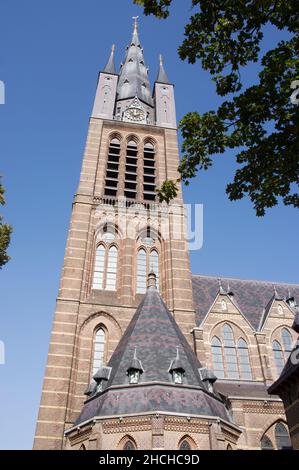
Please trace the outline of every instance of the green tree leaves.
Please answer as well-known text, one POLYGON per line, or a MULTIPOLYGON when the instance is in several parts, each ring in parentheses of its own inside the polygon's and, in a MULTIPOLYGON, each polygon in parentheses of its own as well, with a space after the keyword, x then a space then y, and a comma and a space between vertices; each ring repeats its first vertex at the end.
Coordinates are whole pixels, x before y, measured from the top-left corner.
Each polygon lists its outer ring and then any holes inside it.
MULTIPOLYGON (((203 68, 209 71, 215 84, 218 95, 223 97, 232 92, 233 97, 230 101, 226 101, 215 111, 210 111, 200 116, 198 112, 189 113, 181 120, 180 127, 183 138, 183 156, 179 168, 182 181, 186 184, 200 170, 207 170, 212 164, 216 154, 223 154, 227 148, 242 150, 235 154, 239 166, 232 181, 227 187, 228 197, 232 200, 242 199, 247 194, 252 202, 258 216, 264 215, 266 208, 274 206, 281 198, 284 204, 299 207, 299 106, 291 102, 292 84, 299 76, 298 4, 296 0, 200 0, 193 0, 192 4, 194 13, 185 27, 185 38, 179 49, 180 58, 194 64, 199 59, 203 68), (241 77, 242 67, 260 60, 260 43, 265 33, 264 26, 268 23, 279 29, 289 30, 290 40, 282 41, 264 55, 261 60, 261 70, 256 84, 242 92, 243 85, 241 77)), ((153 14, 161 18, 169 16, 171 1, 163 1, 135 0, 142 5, 146 14, 153 14)), ((167 183, 160 188, 159 198, 163 199, 164 190, 168 190, 166 200, 175 193, 175 186, 177 182, 167 183)))

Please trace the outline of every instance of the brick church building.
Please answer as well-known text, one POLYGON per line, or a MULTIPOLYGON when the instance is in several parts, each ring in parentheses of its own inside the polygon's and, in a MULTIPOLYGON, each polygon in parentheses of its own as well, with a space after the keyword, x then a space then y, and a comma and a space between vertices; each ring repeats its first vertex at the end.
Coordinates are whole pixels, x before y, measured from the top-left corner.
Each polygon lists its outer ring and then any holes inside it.
POLYGON ((34 449, 232 449, 290 449, 291 443, 282 401, 277 395, 269 395, 267 389, 277 379, 287 360, 297 336, 292 327, 299 297, 299 286, 247 280, 218 278, 191 274, 187 240, 185 234, 186 218, 181 190, 170 204, 158 204, 155 190, 166 179, 176 179, 179 160, 174 86, 168 79, 161 57, 156 81, 152 92, 135 18, 133 34, 119 72, 114 67, 114 46, 108 62, 99 76, 94 104, 90 120, 79 185, 74 201, 44 380, 34 445, 34 449))

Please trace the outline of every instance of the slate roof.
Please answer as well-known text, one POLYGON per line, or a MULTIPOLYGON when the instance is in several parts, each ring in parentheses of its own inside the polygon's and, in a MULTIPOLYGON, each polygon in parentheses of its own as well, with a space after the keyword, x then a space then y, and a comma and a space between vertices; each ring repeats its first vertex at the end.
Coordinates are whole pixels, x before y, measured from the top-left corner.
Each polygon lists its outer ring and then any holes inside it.
POLYGON ((138 308, 107 365, 111 370, 109 378, 101 392, 96 392, 86 401, 81 414, 76 422, 78 424, 97 416, 119 415, 151 411, 159 411, 215 416, 230 422, 229 415, 224 403, 218 394, 209 392, 199 373, 200 363, 162 299, 155 287, 149 287, 143 300, 138 308), (141 361, 143 370, 139 384, 135 385, 128 383, 127 371, 131 364, 134 357, 135 347, 137 358, 141 361), (172 362, 176 358, 177 346, 179 350, 179 358, 185 373, 183 384, 174 384, 169 370, 172 362))
POLYGON ((138 35, 137 20, 135 20, 134 29, 130 45, 128 46, 125 58, 122 64, 119 74, 119 78, 117 90, 117 100, 132 99, 136 96, 142 101, 153 107, 153 102, 150 89, 150 85, 148 75, 148 70, 145 64, 143 50, 138 35))
MULTIPOLYGON (((274 295, 274 286, 275 284, 278 298, 288 298, 289 294, 294 297, 298 305, 299 303, 299 284, 288 284, 259 281, 226 278, 221 277, 221 286, 225 289, 229 286, 229 290, 233 292, 233 300, 237 305, 254 329, 258 330, 259 325, 264 312, 274 295)), ((193 292, 196 314, 196 322, 199 327, 208 311, 212 305, 219 291, 219 278, 210 276, 198 275, 193 275, 192 281, 193 287, 193 292)))

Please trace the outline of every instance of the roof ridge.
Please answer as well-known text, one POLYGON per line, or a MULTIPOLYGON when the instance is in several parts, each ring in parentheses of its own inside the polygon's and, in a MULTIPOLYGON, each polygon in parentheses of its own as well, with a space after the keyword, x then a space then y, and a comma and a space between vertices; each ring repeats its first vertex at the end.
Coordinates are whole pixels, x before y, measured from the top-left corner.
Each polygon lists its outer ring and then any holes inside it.
POLYGON ((238 278, 226 276, 217 275, 193 274, 192 272, 192 277, 197 277, 213 279, 217 280, 220 279, 235 281, 248 282, 254 282, 268 284, 273 286, 273 284, 274 284, 282 286, 294 286, 299 287, 299 282, 297 283, 290 283, 279 281, 272 281, 253 279, 248 279, 238 278))

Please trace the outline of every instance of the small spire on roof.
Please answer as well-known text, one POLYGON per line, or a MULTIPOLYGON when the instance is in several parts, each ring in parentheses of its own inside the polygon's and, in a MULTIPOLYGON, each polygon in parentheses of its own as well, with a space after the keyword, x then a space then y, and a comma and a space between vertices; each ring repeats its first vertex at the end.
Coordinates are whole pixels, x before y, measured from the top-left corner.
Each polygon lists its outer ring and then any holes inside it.
POLYGON ((156 82, 161 83, 168 84, 170 83, 168 79, 167 75, 165 71, 163 61, 163 57, 161 53, 159 56, 159 68, 157 77, 156 82))
POLYGON ((155 273, 151 267, 149 274, 148 275, 148 288, 152 287, 156 288, 157 286, 157 277, 155 273))

